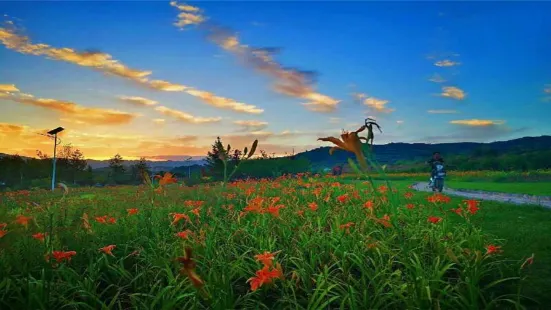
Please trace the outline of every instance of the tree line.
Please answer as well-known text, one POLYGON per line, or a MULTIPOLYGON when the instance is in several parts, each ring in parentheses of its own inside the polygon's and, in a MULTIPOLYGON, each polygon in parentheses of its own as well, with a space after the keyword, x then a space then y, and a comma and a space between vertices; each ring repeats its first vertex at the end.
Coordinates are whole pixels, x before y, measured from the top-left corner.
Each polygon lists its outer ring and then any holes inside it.
MULTIPOLYGON (((485 147, 481 147, 470 154, 462 154, 458 155, 450 154, 443 154, 445 160, 446 166, 448 170, 464 171, 483 170, 508 171, 531 171, 543 169, 551 169, 551 150, 518 151, 504 152, 499 152, 493 149, 485 147)), ((428 170, 426 164, 416 161, 402 161, 394 165, 396 170, 412 172, 420 172, 428 170)))
MULTIPOLYGON (((129 170, 123 165, 124 159, 118 154, 109 160, 109 167, 106 169, 99 169, 93 170, 91 166, 87 164, 86 158, 81 150, 70 145, 65 145, 61 149, 56 157, 56 183, 60 182, 68 185, 79 186, 89 186, 97 184, 136 184, 141 182, 143 172, 149 172, 149 168, 145 158, 141 158, 139 162, 130 166, 129 170)), ((33 158, 23 157, 19 155, 6 155, 0 157, 0 188, 10 190, 14 190, 34 188, 47 188, 51 186, 51 181, 53 170, 53 159, 40 151, 37 151, 37 158, 33 158)))

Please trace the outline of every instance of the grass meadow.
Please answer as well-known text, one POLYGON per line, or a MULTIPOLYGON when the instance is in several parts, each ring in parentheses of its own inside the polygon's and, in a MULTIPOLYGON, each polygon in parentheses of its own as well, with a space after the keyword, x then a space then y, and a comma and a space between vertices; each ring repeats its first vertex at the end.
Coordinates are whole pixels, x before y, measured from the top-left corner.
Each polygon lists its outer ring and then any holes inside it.
POLYGON ((412 191, 409 186, 415 178, 373 182, 361 181, 351 182, 349 177, 338 178, 301 175, 268 180, 229 183, 225 186, 205 184, 191 187, 178 184, 131 187, 127 186, 98 189, 89 188, 49 191, 25 191, 4 193, 0 198, 0 308, 5 309, 414 309, 543 309, 551 300, 551 245, 545 241, 551 233, 551 212, 542 208, 476 201, 412 191))

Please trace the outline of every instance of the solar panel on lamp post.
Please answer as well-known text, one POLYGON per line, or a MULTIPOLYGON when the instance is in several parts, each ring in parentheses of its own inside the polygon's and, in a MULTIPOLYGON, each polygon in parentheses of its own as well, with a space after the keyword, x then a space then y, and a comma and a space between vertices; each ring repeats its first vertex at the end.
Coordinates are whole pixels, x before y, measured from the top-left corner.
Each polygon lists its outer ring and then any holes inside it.
POLYGON ((53 168, 52 177, 51 190, 54 191, 55 187, 56 167, 56 149, 58 144, 57 141, 57 134, 64 130, 64 128, 60 127, 58 127, 46 133, 51 136, 53 135, 54 140, 54 144, 53 163, 53 168))

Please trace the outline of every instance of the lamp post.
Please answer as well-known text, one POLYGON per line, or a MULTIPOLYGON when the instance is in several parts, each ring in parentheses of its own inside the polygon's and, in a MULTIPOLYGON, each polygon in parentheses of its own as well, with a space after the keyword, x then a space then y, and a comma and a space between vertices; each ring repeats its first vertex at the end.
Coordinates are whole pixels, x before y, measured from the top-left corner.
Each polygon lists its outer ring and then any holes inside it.
POLYGON ((51 190, 54 191, 55 187, 56 167, 56 150, 58 143, 57 134, 64 130, 64 128, 60 127, 58 127, 46 133, 50 136, 54 138, 54 144, 53 163, 53 168, 52 177, 51 190))

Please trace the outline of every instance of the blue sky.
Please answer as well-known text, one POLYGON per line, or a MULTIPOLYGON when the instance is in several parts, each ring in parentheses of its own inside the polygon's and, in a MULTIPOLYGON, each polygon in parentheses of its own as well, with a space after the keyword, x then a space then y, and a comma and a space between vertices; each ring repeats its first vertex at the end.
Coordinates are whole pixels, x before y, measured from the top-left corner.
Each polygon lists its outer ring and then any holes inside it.
POLYGON ((202 155, 217 135, 241 148, 257 137, 267 151, 281 154, 326 145, 315 140, 319 137, 340 134, 340 129, 355 130, 368 115, 376 117, 384 133, 376 136, 375 143, 412 142, 494 141, 526 136, 551 134, 551 88, 545 93, 551 83, 551 2, 545 2, 242 2, 185 2, 196 9, 176 7, 166 1, 28 2, 0 2, 0 13, 5 14, 4 38, 0 47, 0 85, 6 91, 0 98, 1 152, 31 154, 45 142, 36 138, 35 132, 60 125, 67 128, 65 141, 82 149, 88 157, 105 158, 119 152, 126 157, 147 156, 176 159, 179 155, 202 155), (70 48, 75 55, 87 50, 108 54, 126 68, 150 72, 149 80, 162 80, 257 107, 264 113, 245 113, 218 106, 187 92, 153 89, 126 77, 107 75, 106 71, 77 63, 70 56, 48 57, 54 48, 70 48), (308 86, 309 90, 288 94, 273 87, 290 68, 316 72, 316 84, 293 84, 294 88, 308 86), (252 48, 280 48, 278 55, 270 55, 271 74, 257 70, 248 56, 252 48), (123 120, 99 121, 92 114, 113 109, 131 115, 123 120), (214 24, 225 28, 223 42, 236 37, 238 44, 230 47, 208 37, 214 24), (41 52, 27 52, 12 43, 24 35, 31 39, 26 44, 48 44, 41 52), (154 109, 160 106, 201 118, 221 118, 216 121, 190 121, 154 109), (180 29, 174 25, 180 12, 204 18, 180 29), (138 97, 156 101, 156 105, 133 104, 121 101, 118 96, 138 97), (53 107, 56 101, 74 102, 79 108, 67 110, 53 107), (316 102, 311 93, 327 96, 325 102, 316 102), (40 99, 55 99, 48 107, 40 106, 40 99), (235 121, 265 123, 242 127, 235 121), (445 82, 428 81, 437 73, 445 82), (23 100, 25 94, 33 95, 34 100, 23 100), (323 108, 324 112, 312 111, 313 107, 323 108), (8 93, 10 84, 17 89, 8 93), (356 100, 354 94, 364 94, 356 100))

